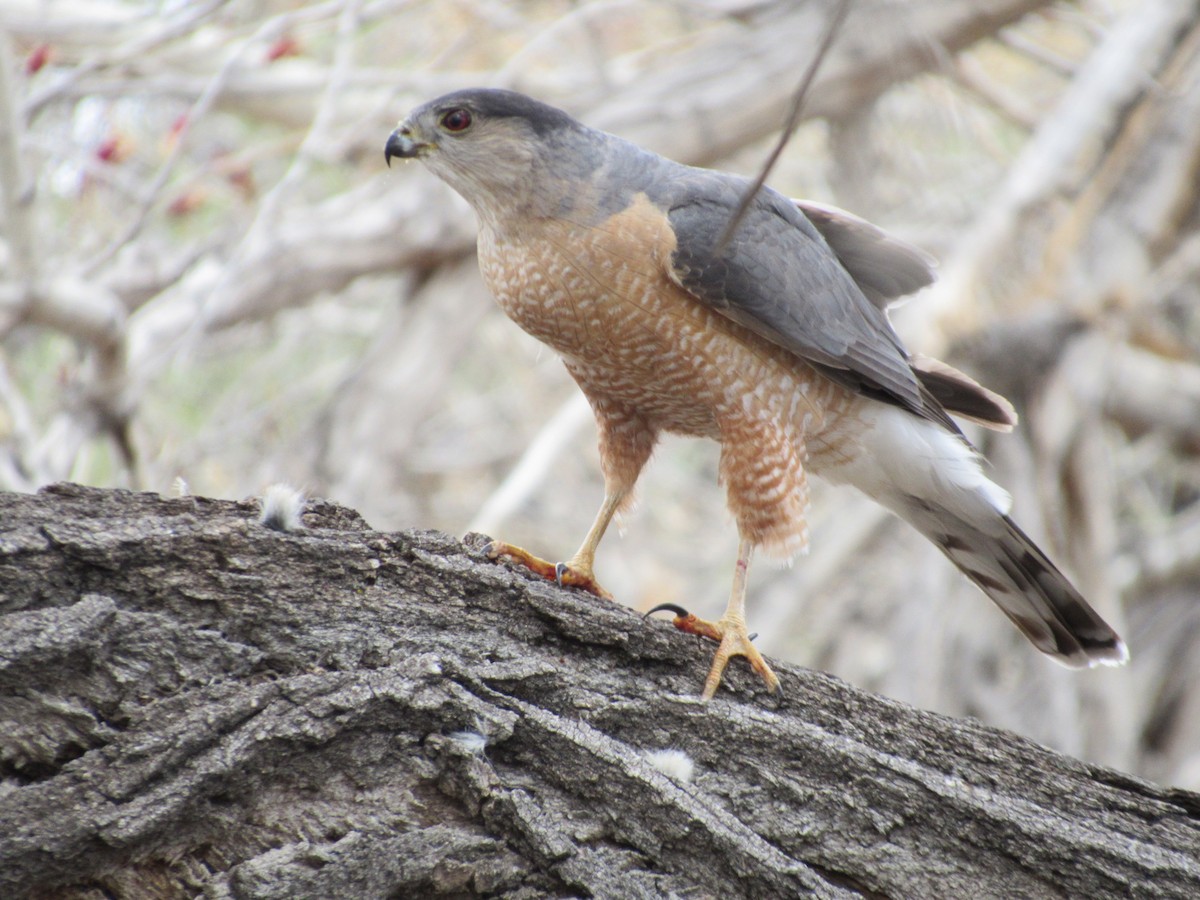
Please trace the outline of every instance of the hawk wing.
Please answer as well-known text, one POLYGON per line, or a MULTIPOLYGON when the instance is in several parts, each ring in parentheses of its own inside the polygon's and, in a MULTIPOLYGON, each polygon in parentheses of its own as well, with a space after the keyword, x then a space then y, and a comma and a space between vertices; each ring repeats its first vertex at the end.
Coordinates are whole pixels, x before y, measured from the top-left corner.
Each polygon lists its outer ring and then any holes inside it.
MULTIPOLYGON (((792 200, 796 206, 818 231, 867 299, 884 311, 902 298, 932 284, 935 279, 936 260, 927 252, 892 235, 860 217, 839 208, 804 200, 792 200)), ((992 429, 1008 431, 1016 424, 1017 416, 1012 404, 1001 396, 977 383, 969 376, 936 359, 913 354, 908 360, 922 386, 931 393, 946 411, 992 429)))
POLYGON ((673 183, 675 196, 668 200, 667 211, 676 242, 670 265, 670 277, 702 303, 812 364, 824 375, 854 391, 902 407, 959 435, 961 431, 915 374, 907 354, 880 304, 868 299, 819 232, 791 201, 768 189, 761 190, 729 243, 718 256, 716 249, 722 233, 740 201, 741 181, 695 170, 673 183))
POLYGON ((885 309, 902 298, 932 284, 935 279, 936 259, 925 251, 896 237, 875 225, 845 210, 813 201, 793 199, 794 204, 819 232, 867 298, 878 307, 885 309))

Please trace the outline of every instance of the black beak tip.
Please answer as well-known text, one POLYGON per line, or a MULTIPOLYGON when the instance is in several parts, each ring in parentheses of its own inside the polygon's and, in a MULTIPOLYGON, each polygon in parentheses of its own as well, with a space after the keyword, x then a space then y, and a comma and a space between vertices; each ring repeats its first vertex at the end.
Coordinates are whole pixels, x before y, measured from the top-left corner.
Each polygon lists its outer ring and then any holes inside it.
POLYGON ((416 145, 408 129, 404 127, 399 127, 391 132, 385 144, 384 151, 385 161, 390 168, 391 159, 397 157, 405 160, 415 155, 416 145))

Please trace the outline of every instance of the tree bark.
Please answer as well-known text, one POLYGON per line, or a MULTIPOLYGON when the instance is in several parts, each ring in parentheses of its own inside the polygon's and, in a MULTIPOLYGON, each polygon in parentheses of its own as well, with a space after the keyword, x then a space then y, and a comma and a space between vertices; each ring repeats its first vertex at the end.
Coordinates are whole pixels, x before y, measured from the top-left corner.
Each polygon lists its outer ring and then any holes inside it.
POLYGON ((714 702, 696 699, 712 649, 632 611, 486 561, 478 534, 461 542, 436 532, 375 533, 354 511, 320 500, 307 505, 303 530, 286 534, 260 525, 258 504, 64 486, 0 497, 0 765, 0 895, 8 897, 360 897, 457 896, 1200 897, 1200 798, 1071 759, 999 730, 910 708, 812 671, 779 665, 786 699, 769 698, 754 675, 735 663, 714 702), (696 767, 691 780, 658 769, 647 754, 668 747, 686 752, 696 767))

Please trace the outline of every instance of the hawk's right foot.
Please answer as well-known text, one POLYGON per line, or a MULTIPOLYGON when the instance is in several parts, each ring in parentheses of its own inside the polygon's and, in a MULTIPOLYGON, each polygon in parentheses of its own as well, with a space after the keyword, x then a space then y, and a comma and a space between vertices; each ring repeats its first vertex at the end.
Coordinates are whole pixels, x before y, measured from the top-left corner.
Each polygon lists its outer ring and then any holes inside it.
POLYGON ((672 623, 678 630, 716 641, 718 646, 700 698, 705 701, 712 699, 719 686, 728 663, 733 656, 742 656, 765 683, 769 692, 773 693, 780 690, 780 681, 752 642, 754 635, 748 634, 744 620, 740 616, 727 613, 715 622, 702 619, 675 604, 663 603, 646 612, 646 616, 661 611, 671 611, 675 617, 672 623))
POLYGON ((567 563, 560 562, 554 563, 533 555, 522 548, 500 541, 493 540, 483 549, 490 560, 504 560, 517 564, 542 577, 563 586, 578 587, 604 599, 612 599, 612 595, 598 584, 590 570, 573 562, 567 563))

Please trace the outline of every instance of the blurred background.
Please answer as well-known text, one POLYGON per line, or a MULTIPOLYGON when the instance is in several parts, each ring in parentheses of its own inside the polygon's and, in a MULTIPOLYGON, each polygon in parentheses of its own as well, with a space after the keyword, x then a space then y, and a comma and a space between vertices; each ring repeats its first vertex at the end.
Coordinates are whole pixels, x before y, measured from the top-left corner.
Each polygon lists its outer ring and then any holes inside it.
MULTIPOLYGON (((55 480, 242 499, 279 480, 358 509, 376 529, 482 530, 558 560, 575 551, 603 493, 590 413, 559 362, 494 309, 476 271, 472 211, 418 165, 383 167, 386 135, 412 106, 449 90, 476 84, 517 88, 680 161, 754 174, 767 156, 833 5, 742 0, 157 0, 0 0, 0 488, 27 492, 55 480)), ((806 101, 806 119, 770 180, 782 192, 847 207, 937 255, 941 280, 892 314, 910 349, 946 359, 1014 400, 1022 422, 1012 435, 971 432, 1015 502, 1015 514, 1127 639, 1134 660, 1126 669, 1070 672, 1041 657, 931 545, 853 491, 814 486, 811 551, 788 569, 753 569, 748 614, 763 650, 916 705, 1009 728, 1055 748, 1168 783, 1200 789, 1200 2, 1193 0, 857 0, 806 101)), ((639 609, 666 600, 715 618, 726 602, 737 538, 716 479, 716 445, 669 438, 641 479, 639 507, 601 547, 597 575, 619 600, 639 609)))

